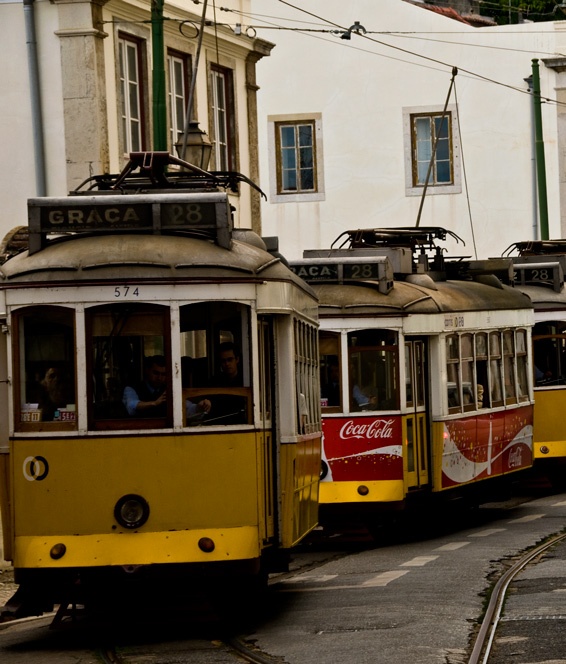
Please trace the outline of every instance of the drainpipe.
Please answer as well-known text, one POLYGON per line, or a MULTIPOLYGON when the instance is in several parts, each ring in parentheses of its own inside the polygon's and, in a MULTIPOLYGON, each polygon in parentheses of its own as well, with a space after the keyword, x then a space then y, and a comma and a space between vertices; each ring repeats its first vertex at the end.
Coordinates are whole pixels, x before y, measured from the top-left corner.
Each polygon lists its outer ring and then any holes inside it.
POLYGON ((548 216, 545 160, 542 121, 539 70, 538 59, 532 59, 532 80, 533 102, 535 125, 535 143, 537 175, 539 207, 540 231, 540 240, 549 240, 548 216))
POLYGON ((23 0, 29 75, 32 128, 34 149, 34 156, 36 187, 36 196, 46 196, 46 186, 45 163, 43 127, 41 100, 39 80, 37 50, 34 11, 34 0, 23 0))
POLYGON ((151 7, 152 41, 153 76, 153 149, 156 151, 167 151, 167 133, 165 87, 165 72, 163 14, 164 0, 152 0, 151 7))
MULTIPOLYGON (((530 109, 530 128, 531 150, 531 175, 532 209, 532 239, 536 240, 540 239, 539 232, 538 207, 537 180, 536 163, 534 117, 534 104, 531 104, 530 109)), ((524 79, 528 87, 528 92, 532 94, 532 75, 524 79)))

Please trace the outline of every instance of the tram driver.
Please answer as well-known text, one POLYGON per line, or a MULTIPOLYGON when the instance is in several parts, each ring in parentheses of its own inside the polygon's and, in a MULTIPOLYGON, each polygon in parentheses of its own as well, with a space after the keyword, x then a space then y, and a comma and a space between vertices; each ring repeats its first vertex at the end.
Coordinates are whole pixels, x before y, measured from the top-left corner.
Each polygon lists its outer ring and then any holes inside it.
MULTIPOLYGON (((143 365, 144 377, 142 381, 136 385, 124 387, 123 402, 129 415, 133 417, 165 417, 167 410, 167 395, 166 390, 167 374, 165 357, 161 355, 145 356, 143 365)), ((211 402, 206 398, 195 404, 187 399, 186 406, 187 416, 190 417, 200 413, 208 413, 211 408, 211 402)))

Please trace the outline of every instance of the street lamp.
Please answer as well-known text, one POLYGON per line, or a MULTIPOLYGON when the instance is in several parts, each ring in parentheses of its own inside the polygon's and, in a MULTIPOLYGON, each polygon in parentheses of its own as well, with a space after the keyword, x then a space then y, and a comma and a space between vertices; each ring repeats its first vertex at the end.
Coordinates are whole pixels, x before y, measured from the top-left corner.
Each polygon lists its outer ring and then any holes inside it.
POLYGON ((212 145, 207 134, 199 128, 199 123, 195 121, 190 121, 186 139, 183 134, 175 145, 179 158, 203 170, 207 170, 209 163, 212 149, 212 145))

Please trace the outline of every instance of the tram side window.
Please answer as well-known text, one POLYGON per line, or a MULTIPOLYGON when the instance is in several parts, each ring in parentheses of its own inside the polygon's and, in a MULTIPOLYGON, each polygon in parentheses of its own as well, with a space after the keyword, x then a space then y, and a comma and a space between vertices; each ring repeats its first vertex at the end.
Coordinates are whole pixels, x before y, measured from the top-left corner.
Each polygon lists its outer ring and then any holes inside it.
POLYGON ((16 428, 22 430, 42 428, 45 422, 53 423, 49 427, 60 428, 76 428, 75 371, 75 326, 74 311, 58 307, 35 307, 17 313, 14 318, 18 342, 16 357, 16 382, 20 388, 15 392, 16 428))
POLYGON ((348 333, 349 373, 350 408, 354 411, 377 410, 395 410, 399 408, 398 347, 398 336, 396 332, 391 330, 365 329, 348 333))
POLYGON ((320 386, 318 338, 317 330, 311 324, 295 319, 294 324, 295 370, 297 401, 297 428, 299 434, 305 434, 314 433, 320 430, 320 386))
POLYGON ((527 349, 527 335, 525 330, 516 330, 516 357, 517 379, 517 389, 519 402, 528 400, 529 396, 528 370, 527 367, 528 360, 527 349))
POLYGON ((460 376, 459 367, 460 359, 459 338, 457 334, 451 334, 446 337, 447 359, 447 382, 448 402, 449 412, 459 412, 461 404, 460 389, 460 376))
POLYGON ((503 392, 502 369, 501 344, 501 337, 500 332, 491 332, 489 335, 489 380, 491 404, 495 406, 503 405, 503 392))
POLYGON ((185 305, 180 308, 180 336, 182 377, 184 408, 184 422, 187 426, 252 424, 253 411, 251 382, 250 315, 249 307, 239 303, 222 301, 218 302, 202 302, 185 305))
POLYGON ((537 323, 533 330, 534 377, 536 386, 543 386, 562 385, 566 384, 566 323, 558 321, 537 323))
POLYGON ((477 385, 476 389, 477 407, 478 409, 490 407, 491 403, 490 399, 489 382, 488 376, 489 372, 488 363, 488 342, 486 333, 476 333, 475 338, 475 355, 476 381, 477 385))
POLYGON ((477 409, 477 391, 475 383, 474 368, 474 342, 472 334, 462 334, 460 341, 461 361, 462 383, 462 400, 465 411, 477 409))
POLYGON ((324 412, 338 412, 342 410, 341 397, 341 375, 340 352, 340 334, 329 332, 321 332, 319 338, 320 375, 321 395, 321 406, 324 412))
POLYGON ((487 333, 483 332, 458 334, 451 334, 446 337, 447 351, 447 384, 449 413, 455 413, 516 403, 529 399, 527 369, 526 330, 507 330, 502 333, 498 331, 487 333))
POLYGON ((503 331, 503 362, 504 376, 505 398, 505 402, 509 404, 517 402, 515 371, 515 352, 514 333, 510 330, 503 331))
POLYGON ((88 400, 91 404, 90 421, 92 427, 98 429, 129 428, 160 428, 172 425, 171 376, 169 354, 169 340, 165 330, 170 329, 168 308, 155 305, 118 304, 92 308, 86 312, 87 342, 92 350, 89 359, 89 373, 93 380, 87 383, 87 390, 91 392, 88 400))

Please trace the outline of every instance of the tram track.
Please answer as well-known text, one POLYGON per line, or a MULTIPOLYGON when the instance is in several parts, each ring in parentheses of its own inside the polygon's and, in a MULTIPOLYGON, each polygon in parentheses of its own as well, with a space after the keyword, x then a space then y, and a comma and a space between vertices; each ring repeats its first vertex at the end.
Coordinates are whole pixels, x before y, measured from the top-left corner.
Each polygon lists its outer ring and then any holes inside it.
MULTIPOLYGON (((242 638, 236 637, 230 637, 219 640, 215 640, 210 642, 213 646, 234 658, 234 660, 246 662, 250 664, 281 664, 281 659, 269 655, 261 652, 255 647, 245 642, 242 638)), ((96 655, 103 664, 136 664, 137 661, 142 662, 147 662, 148 652, 139 655, 139 660, 134 657, 130 654, 123 656, 115 646, 106 646, 96 650, 96 655)), ((186 662, 194 662, 194 650, 190 649, 185 652, 187 657, 186 662)), ((183 652, 177 652, 175 661, 180 662, 185 661, 178 658, 183 656, 183 652)))
POLYGON ((469 659, 467 664, 489 664, 489 660, 497 630, 501 617, 509 585, 520 572, 530 563, 560 542, 566 540, 566 532, 552 537, 542 544, 529 551, 513 564, 500 578, 495 585, 492 592, 469 659))

